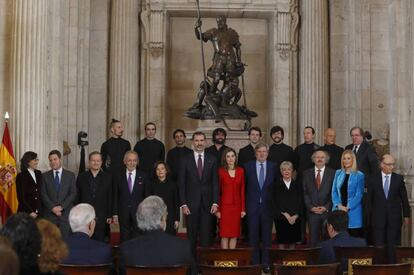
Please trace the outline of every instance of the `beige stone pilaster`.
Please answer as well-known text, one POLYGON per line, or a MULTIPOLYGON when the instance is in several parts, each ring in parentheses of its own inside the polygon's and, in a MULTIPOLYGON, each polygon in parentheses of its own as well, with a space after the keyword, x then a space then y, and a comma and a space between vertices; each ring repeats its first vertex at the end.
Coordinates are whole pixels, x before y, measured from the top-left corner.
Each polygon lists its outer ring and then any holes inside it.
POLYGON ((15 0, 13 3, 12 58, 11 87, 11 124, 14 148, 16 158, 19 159, 25 151, 30 150, 39 153, 40 166, 45 168, 47 161, 47 153, 45 149, 46 139, 46 131, 45 122, 46 106, 47 80, 46 74, 47 66, 47 0, 15 0))
POLYGON ((138 88, 139 80, 139 76, 138 72, 139 68, 139 1, 133 0, 113 0, 111 6, 110 48, 109 86, 109 113, 108 115, 109 121, 113 118, 121 120, 125 129, 124 137, 131 142, 133 147, 137 139, 139 120, 139 92, 138 88))
POLYGON ((299 95, 299 125, 300 141, 303 141, 302 132, 303 128, 308 125, 314 127, 316 131, 316 143, 322 143, 323 139, 323 131, 328 126, 329 120, 329 50, 328 27, 328 0, 303 0, 300 2, 301 16, 300 47, 300 57, 299 66, 300 70, 299 95))

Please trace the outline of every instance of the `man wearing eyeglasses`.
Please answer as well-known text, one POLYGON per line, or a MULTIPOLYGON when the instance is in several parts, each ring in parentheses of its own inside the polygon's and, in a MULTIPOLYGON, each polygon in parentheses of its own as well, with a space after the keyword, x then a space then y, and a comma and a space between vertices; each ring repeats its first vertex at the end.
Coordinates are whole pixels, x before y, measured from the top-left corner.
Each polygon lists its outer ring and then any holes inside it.
POLYGON ((386 153, 382 158, 380 164, 381 172, 371 177, 368 187, 368 202, 372 233, 373 243, 376 246, 388 246, 389 263, 395 263, 395 257, 394 246, 401 245, 401 229, 403 222, 407 226, 410 221, 410 208, 404 180, 402 176, 393 172, 395 161, 394 157, 386 153))

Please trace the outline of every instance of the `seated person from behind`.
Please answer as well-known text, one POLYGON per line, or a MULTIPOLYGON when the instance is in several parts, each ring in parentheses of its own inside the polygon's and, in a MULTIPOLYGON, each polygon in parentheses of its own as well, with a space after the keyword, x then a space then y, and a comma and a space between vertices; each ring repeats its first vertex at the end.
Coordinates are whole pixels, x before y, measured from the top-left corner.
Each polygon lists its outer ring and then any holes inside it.
POLYGON ((95 218, 96 217, 94 208, 89 204, 85 203, 81 203, 72 208, 69 214, 69 222, 73 233, 68 237, 65 240, 69 249, 69 255, 63 262, 63 264, 84 265, 106 264, 112 262, 112 252, 110 246, 107 244, 96 240, 90 239, 94 232, 96 223, 95 218))
POLYGON ((140 203, 137 210, 136 216, 138 227, 144 234, 121 244, 120 249, 120 254, 121 270, 126 266, 133 266, 137 265, 148 266, 156 266, 184 264, 190 267, 188 274, 196 274, 195 263, 191 251, 189 240, 183 240, 177 237, 165 233, 167 216, 167 207, 161 198, 157 196, 149 196, 140 203))
MULTIPOLYGON (((329 213, 327 219, 327 231, 330 239, 322 242, 316 246, 321 247, 320 254, 319 263, 322 264, 334 263, 336 260, 334 249, 335 246, 354 247, 361 247, 366 246, 366 241, 361 238, 352 237, 347 233, 348 225, 348 214, 344 211, 340 210, 336 210, 329 213)), ((347 266, 345 263, 341 266, 347 266)))

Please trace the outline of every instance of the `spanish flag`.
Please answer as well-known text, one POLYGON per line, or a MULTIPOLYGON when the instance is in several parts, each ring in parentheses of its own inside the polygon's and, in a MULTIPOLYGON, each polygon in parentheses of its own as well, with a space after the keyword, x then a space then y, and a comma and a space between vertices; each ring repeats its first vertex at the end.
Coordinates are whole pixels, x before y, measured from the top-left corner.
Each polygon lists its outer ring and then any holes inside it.
POLYGON ((1 221, 4 225, 6 219, 11 215, 17 211, 18 205, 16 186, 15 182, 16 174, 16 162, 14 156, 13 149, 9 132, 7 121, 6 120, 2 142, 0 149, 0 211, 1 221))

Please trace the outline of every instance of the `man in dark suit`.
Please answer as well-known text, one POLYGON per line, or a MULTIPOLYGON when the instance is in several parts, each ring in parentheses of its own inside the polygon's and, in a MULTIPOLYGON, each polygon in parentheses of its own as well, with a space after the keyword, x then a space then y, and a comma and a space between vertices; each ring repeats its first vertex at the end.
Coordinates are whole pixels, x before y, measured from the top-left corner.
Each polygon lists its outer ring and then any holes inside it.
POLYGON ((64 259, 63 264, 84 265, 106 264, 112 262, 112 251, 109 245, 96 240, 90 239, 94 233, 96 222, 96 217, 94 208, 89 204, 85 203, 81 203, 72 208, 69 215, 69 222, 73 233, 65 239, 65 241, 68 247, 69 253, 68 257, 64 259))
POLYGON ((262 136, 262 132, 260 128, 256 126, 254 126, 249 129, 248 134, 249 144, 239 150, 238 159, 238 166, 242 167, 248 162, 256 159, 255 152, 255 146, 259 143, 262 136))
MULTIPOLYGON (((252 161, 256 159, 255 151, 255 147, 260 141, 262 136, 262 132, 260 128, 258 126, 254 126, 249 129, 248 134, 249 144, 239 150, 238 157, 238 166, 240 167, 244 167, 244 166, 247 162, 252 161)), ((242 234, 244 238, 245 241, 248 242, 248 226, 247 222, 248 218, 247 217, 242 219, 241 223, 242 230, 242 234)), ((245 184, 245 188, 247 187, 245 184)))
POLYGON ((320 149, 325 151, 328 152, 329 156, 329 161, 327 164, 328 167, 330 167, 335 170, 340 169, 341 169, 341 160, 342 154, 344 150, 343 148, 335 144, 336 140, 336 133, 335 129, 331 128, 326 128, 324 134, 324 139, 325 143, 324 146, 320 147, 320 149))
POLYGON ((117 175, 113 177, 113 188, 114 192, 113 197, 113 212, 114 214, 113 219, 114 223, 119 223, 120 229, 120 233, 121 243, 137 236, 139 232, 136 222, 135 215, 136 210, 140 202, 146 197, 151 194, 151 187, 147 175, 143 172, 136 169, 138 162, 138 154, 134 151, 129 151, 125 153, 124 162, 126 169, 117 175))
POLYGON ((269 270, 269 264, 268 249, 271 245, 271 238, 273 221, 272 214, 273 212, 271 208, 272 203, 271 192, 271 186, 275 180, 275 175, 276 168, 274 163, 267 161, 268 153, 268 147, 265 143, 260 143, 255 146, 256 160, 246 163, 244 167, 245 169, 246 184, 247 188, 246 195, 246 217, 248 217, 248 227, 250 246, 254 249, 252 257, 252 264, 263 264, 265 273, 269 270), (260 242, 261 244, 261 258, 260 255, 260 242))
POLYGON ((185 146, 186 136, 184 130, 180 129, 176 129, 173 133, 173 138, 175 142, 176 145, 177 146, 168 151, 166 161, 171 171, 171 177, 174 182, 177 182, 178 178, 178 174, 180 169, 180 167, 182 160, 187 154, 191 154, 192 150, 185 146))
POLYGON ((103 241, 108 237, 109 229, 109 224, 111 223, 113 214, 112 208, 112 179, 111 174, 101 170, 102 162, 102 157, 100 153, 96 151, 89 153, 89 170, 79 175, 78 175, 76 183, 77 187, 78 203, 88 203, 93 206, 97 214, 97 219, 94 233, 92 238, 96 240, 103 241))
POLYGON ((304 201, 308 216, 308 225, 310 233, 310 246, 315 247, 317 243, 321 240, 321 236, 323 236, 323 225, 328 213, 332 207, 331 193, 335 170, 332 169, 326 166, 326 162, 330 160, 326 152, 321 150, 316 150, 312 155, 312 160, 316 166, 303 172, 303 179, 304 201))
POLYGON ((76 199, 76 181, 74 173, 62 168, 61 153, 57 150, 51 150, 48 157, 51 169, 43 174, 43 183, 41 189, 41 196, 43 204, 45 208, 44 217, 54 223, 60 228, 63 237, 69 236, 70 230, 68 219, 69 213, 76 199))
POLYGON ((190 242, 168 234, 164 232, 166 228, 167 212, 167 207, 161 198, 157 196, 149 196, 140 203, 137 210, 136 217, 139 228, 144 234, 121 244, 120 248, 121 270, 122 275, 124 266, 129 265, 156 266, 173 265, 182 264, 190 266, 188 274, 197 274, 194 258, 192 254, 190 242))
POLYGON ((368 142, 364 140, 364 132, 362 128, 358 127, 353 127, 350 131, 350 135, 352 140, 352 144, 346 145, 345 149, 353 151, 356 156, 358 170, 364 173, 367 178, 379 172, 379 160, 374 148, 368 142))
POLYGON ((388 245, 389 259, 391 263, 395 262, 394 246, 401 245, 401 228, 404 216, 404 225, 409 226, 411 213, 406 190, 404 179, 401 175, 392 172, 395 165, 395 160, 391 155, 385 154, 382 158, 380 166, 382 171, 374 175, 370 178, 368 194, 368 203, 372 230, 372 234, 374 245, 379 246, 388 245))
POLYGON ((211 245, 212 220, 213 216, 217 211, 218 203, 218 178, 216 157, 205 152, 205 148, 206 138, 204 132, 195 132, 192 137, 192 141, 194 150, 193 154, 188 155, 184 158, 182 163, 178 182, 181 207, 183 213, 187 218, 187 233, 190 240, 194 256, 196 252, 196 244, 198 237, 201 246, 207 247, 211 245))
MULTIPOLYGON (((363 247, 367 245, 365 239, 352 237, 347 233, 348 223, 348 215, 345 211, 337 210, 336 211, 330 212, 327 217, 327 231, 330 239, 322 242, 318 244, 318 247, 321 247, 319 261, 320 264, 325 264, 337 262, 334 251, 334 246, 355 247, 363 247)), ((347 266, 346 263, 341 266, 347 266)), ((344 258, 343 261, 347 261, 344 258)))

